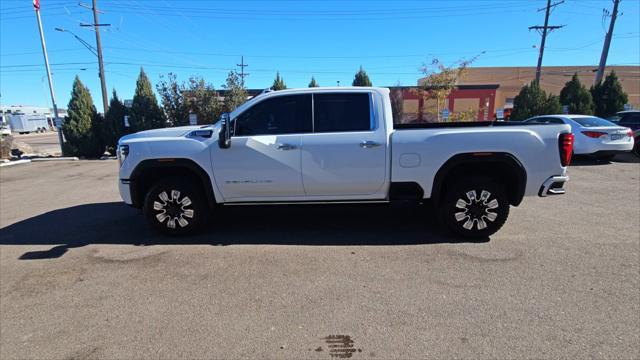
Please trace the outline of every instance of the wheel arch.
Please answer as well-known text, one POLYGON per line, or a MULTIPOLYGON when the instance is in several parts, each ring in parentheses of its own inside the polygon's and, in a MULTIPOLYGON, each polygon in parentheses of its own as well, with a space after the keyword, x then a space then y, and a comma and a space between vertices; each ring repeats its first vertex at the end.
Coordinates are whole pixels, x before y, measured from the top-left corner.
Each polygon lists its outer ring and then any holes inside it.
POLYGON ((503 152, 480 152, 476 153, 464 153, 455 155, 450 158, 440 167, 435 176, 431 194, 431 198, 437 203, 441 200, 442 196, 448 185, 458 176, 481 175, 486 176, 506 186, 506 191, 511 205, 518 206, 521 202, 524 196, 526 186, 527 176, 526 170, 522 164, 516 157, 509 153, 503 152))
POLYGON ((133 170, 130 177, 130 186, 132 205, 137 208, 142 208, 144 197, 151 186, 160 179, 172 176, 176 176, 188 178, 201 185, 206 196, 209 206, 212 207, 217 203, 213 189, 211 179, 205 170, 193 160, 181 158, 173 159, 148 159, 140 162, 133 170))

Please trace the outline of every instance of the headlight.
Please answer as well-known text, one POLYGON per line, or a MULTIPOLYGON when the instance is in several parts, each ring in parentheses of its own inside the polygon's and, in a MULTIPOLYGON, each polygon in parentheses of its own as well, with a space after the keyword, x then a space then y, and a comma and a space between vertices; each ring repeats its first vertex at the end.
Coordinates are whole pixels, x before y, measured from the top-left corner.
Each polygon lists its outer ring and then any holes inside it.
POLYGON ((120 166, 122 164, 128 155, 129 153, 129 145, 118 145, 117 156, 120 166))

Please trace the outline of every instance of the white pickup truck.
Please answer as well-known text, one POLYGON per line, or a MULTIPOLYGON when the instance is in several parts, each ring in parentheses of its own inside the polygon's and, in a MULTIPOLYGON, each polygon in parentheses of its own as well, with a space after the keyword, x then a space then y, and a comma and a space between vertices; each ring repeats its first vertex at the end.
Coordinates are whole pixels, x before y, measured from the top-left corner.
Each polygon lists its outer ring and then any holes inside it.
POLYGON ((210 211, 225 205, 242 204, 368 202, 414 201, 419 203, 430 199, 445 226, 458 235, 466 237, 486 237, 494 233, 505 223, 511 205, 519 206, 524 196, 544 196, 564 193, 564 183, 569 180, 566 171, 572 155, 573 138, 568 125, 539 125, 503 122, 465 122, 398 125, 393 123, 389 90, 385 88, 339 87, 284 90, 264 93, 248 101, 213 125, 166 128, 135 133, 121 138, 118 146, 120 194, 126 203, 141 209, 152 225, 162 233, 176 235, 192 232, 208 221, 210 211))

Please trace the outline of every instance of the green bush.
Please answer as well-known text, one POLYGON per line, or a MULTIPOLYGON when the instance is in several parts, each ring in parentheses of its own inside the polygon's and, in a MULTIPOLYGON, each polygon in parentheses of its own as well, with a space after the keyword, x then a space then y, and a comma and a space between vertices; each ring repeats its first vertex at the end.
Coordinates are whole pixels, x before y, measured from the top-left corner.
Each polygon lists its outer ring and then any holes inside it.
POLYGON ((552 114, 559 114, 563 111, 558 97, 554 95, 547 96, 546 92, 540 88, 536 82, 532 81, 529 85, 524 86, 514 100, 514 109, 509 120, 517 121, 521 121, 534 116, 552 114))
POLYGON ((580 81, 576 72, 570 81, 566 83, 560 93, 560 101, 562 105, 567 105, 569 114, 578 114, 591 115, 593 114, 594 106, 591 94, 580 81))
POLYGON ((628 101, 628 95, 624 92, 620 83, 614 71, 610 71, 612 72, 606 77, 604 82, 591 87, 590 91, 595 105, 595 115, 604 118, 614 115, 616 112, 624 110, 624 106, 628 101))

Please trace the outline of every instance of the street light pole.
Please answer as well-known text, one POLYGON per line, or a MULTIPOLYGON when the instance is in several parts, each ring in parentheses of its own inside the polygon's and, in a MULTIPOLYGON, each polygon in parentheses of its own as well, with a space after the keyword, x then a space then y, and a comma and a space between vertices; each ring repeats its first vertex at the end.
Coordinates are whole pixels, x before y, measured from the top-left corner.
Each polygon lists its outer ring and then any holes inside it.
POLYGON ((51 98, 54 114, 54 123, 57 128, 58 138, 60 146, 61 152, 64 156, 63 145, 64 140, 63 136, 61 123, 59 117, 57 105, 54 90, 48 57, 47 52, 45 40, 42 27, 40 12, 40 7, 39 0, 34 0, 33 4, 35 9, 41 42, 45 64, 48 80, 49 87, 51 98))

